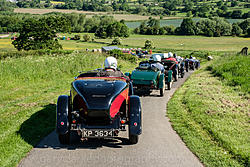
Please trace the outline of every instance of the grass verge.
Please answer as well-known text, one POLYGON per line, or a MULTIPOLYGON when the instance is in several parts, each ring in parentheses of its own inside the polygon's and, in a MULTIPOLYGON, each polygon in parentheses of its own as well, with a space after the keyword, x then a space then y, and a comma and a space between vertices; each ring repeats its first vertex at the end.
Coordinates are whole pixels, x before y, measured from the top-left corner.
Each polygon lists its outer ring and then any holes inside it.
POLYGON ((220 57, 220 59, 216 61, 216 63, 211 64, 208 68, 217 76, 218 76, 228 84, 228 85, 236 87, 239 90, 246 93, 250 94, 250 68, 249 66, 250 62, 250 58, 249 56, 237 55, 238 56, 232 55, 228 55, 226 56, 220 57))
MULTIPOLYGON (((69 94, 70 84, 73 80, 73 77, 78 75, 78 71, 89 70, 102 67, 105 58, 102 54, 86 53, 87 52, 79 53, 74 52, 70 53, 54 54, 55 53, 36 55, 32 52, 30 56, 14 56, 15 58, 7 58, 0 60, 0 113, 0 167, 11 166, 16 166, 18 163, 38 142, 55 128, 55 114, 57 97, 62 94, 69 94)), ((130 71, 137 65, 123 60, 117 60, 123 72, 130 71)))
POLYGON ((250 152, 250 137, 248 132, 250 128, 249 121, 249 107, 250 109, 249 97, 238 92, 234 88, 224 84, 224 82, 207 70, 208 63, 201 69, 195 72, 175 94, 168 104, 168 117, 169 117, 173 127, 177 132, 192 152, 198 156, 202 163, 206 166, 249 166, 250 162, 249 158, 250 152))

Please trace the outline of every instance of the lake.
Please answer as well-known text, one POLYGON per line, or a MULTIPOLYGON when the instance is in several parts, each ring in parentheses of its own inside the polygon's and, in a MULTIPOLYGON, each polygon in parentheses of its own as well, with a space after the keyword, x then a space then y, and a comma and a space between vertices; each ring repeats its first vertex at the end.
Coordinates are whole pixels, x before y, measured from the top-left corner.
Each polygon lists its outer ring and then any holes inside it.
MULTIPOLYGON (((181 24, 183 20, 184 19, 171 19, 167 20, 160 20, 160 25, 163 26, 172 25, 176 27, 179 27, 181 24)), ((142 21, 137 21, 139 22, 125 22, 125 23, 128 27, 129 28, 135 28, 139 27, 142 21)), ((244 20, 245 19, 225 19, 228 20, 231 24, 233 23, 240 22, 244 20)), ((193 21, 197 22, 198 21, 202 18, 193 18, 193 21)))

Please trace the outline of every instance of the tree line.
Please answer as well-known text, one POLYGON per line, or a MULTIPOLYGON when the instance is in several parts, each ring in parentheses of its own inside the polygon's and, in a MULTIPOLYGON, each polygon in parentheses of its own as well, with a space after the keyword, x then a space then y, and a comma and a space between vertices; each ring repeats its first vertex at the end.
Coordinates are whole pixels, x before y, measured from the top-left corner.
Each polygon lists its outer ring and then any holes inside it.
POLYGON ((123 37, 128 37, 129 35, 129 30, 127 26, 125 24, 123 20, 119 21, 117 21, 111 16, 94 16, 91 18, 86 18, 86 15, 82 14, 73 13, 69 14, 59 13, 51 13, 44 15, 19 14, 16 14, 11 13, 7 14, 0 14, 0 33, 15 32, 19 32, 20 29, 23 23, 24 22, 29 19, 33 19, 38 20, 41 18, 52 17, 61 17, 65 18, 70 25, 70 32, 83 33, 83 32, 94 33, 97 38, 102 38, 123 37))
MULTIPOLYGON (((14 32, 18 32, 19 29, 22 22, 27 19, 32 18, 38 19, 42 17, 54 16, 63 17, 67 19, 70 24, 70 32, 83 33, 83 32, 94 33, 97 38, 129 37, 129 30, 123 21, 117 21, 111 16, 94 16, 91 18, 86 18, 86 15, 82 14, 73 13, 69 14, 61 13, 57 13, 56 12, 43 15, 19 14, 9 13, 0 13, 0 33, 14 32)), ((134 29, 134 33, 140 34, 151 35, 193 35, 216 36, 227 36, 231 35, 236 36, 249 36, 250 26, 250 19, 247 19, 241 22, 231 24, 224 19, 219 17, 201 19, 197 22, 195 22, 190 18, 185 18, 179 27, 169 26, 165 26, 161 27, 159 20, 150 17, 148 21, 143 21, 140 26, 134 29)))
MULTIPOLYGON (((12 43, 17 50, 27 50, 50 49, 60 49, 63 47, 59 44, 57 36, 58 33, 67 32, 90 32, 95 33, 95 38, 109 38, 120 37, 124 38, 129 37, 129 29, 125 24, 123 20, 117 21, 111 16, 95 16, 92 18, 86 18, 85 15, 75 13, 71 14, 51 13, 52 14, 42 15, 19 14, 15 15, 11 14, 9 15, 5 14, 0 16, 0 32, 18 32, 18 36, 12 43)), ((90 37, 89 38, 87 34, 83 37, 85 41, 88 41, 90 37)), ((76 34, 74 39, 79 40, 80 36, 76 34)))
POLYGON ((143 21, 140 26, 134 29, 134 33, 148 35, 201 35, 210 37, 229 36, 244 36, 249 37, 250 35, 250 19, 247 19, 241 22, 237 23, 230 24, 229 22, 222 18, 214 17, 216 18, 208 18, 202 19, 195 23, 192 19, 193 18, 184 18, 180 26, 180 27, 169 26, 165 26, 161 27, 160 24, 159 20, 158 20, 151 17, 147 21, 143 21))
POLYGON ((17 0, 17 3, 6 2, 6 0, 0 0, 0 6, 5 6, 5 9, 0 7, 0 11, 4 10, 8 11, 13 10, 13 7, 26 8, 45 8, 68 9, 73 9, 87 11, 92 11, 115 12, 121 12, 137 14, 146 15, 150 14, 151 15, 174 16, 178 13, 185 13, 187 17, 193 16, 206 18, 211 17, 221 17, 239 19, 243 19, 250 18, 250 11, 244 12, 243 8, 247 9, 250 8, 250 5, 247 0, 243 0, 235 1, 237 0, 227 1, 217 1, 207 0, 203 2, 202 0, 156 0, 152 1, 142 0, 137 0, 133 1, 129 0, 74 0, 56 0, 62 3, 53 3, 49 0, 42 1, 40 0, 26 1, 28 0, 17 0), (239 7, 241 8, 234 8, 239 7))

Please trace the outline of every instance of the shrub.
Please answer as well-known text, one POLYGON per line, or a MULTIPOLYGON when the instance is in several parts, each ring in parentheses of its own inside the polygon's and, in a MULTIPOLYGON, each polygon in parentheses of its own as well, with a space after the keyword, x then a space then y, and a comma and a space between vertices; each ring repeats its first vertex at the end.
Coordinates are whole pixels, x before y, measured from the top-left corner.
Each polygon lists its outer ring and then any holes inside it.
POLYGON ((89 34, 85 34, 84 36, 83 34, 83 40, 86 42, 90 41, 91 37, 89 34))
POLYGON ((80 35, 76 34, 74 37, 74 40, 80 40, 80 35))
POLYGON ((112 41, 112 45, 121 45, 121 39, 120 38, 116 38, 112 41))
POLYGON ((145 49, 149 49, 153 48, 153 42, 150 40, 146 40, 145 43, 144 49, 145 47, 145 49))

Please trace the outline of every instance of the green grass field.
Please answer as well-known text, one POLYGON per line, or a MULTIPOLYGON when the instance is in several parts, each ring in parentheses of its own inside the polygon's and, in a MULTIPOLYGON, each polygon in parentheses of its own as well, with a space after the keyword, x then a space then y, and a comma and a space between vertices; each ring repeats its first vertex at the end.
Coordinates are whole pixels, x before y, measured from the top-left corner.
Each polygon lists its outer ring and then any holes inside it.
MULTIPOLYGON (((220 51, 239 52, 243 47, 250 46, 250 38, 228 37, 214 37, 192 36, 180 36, 162 35, 156 36, 152 35, 132 35, 128 38, 122 39, 122 43, 124 46, 119 47, 133 47, 133 48, 137 47, 143 48, 144 44, 147 39, 152 40, 156 49, 161 49, 159 50, 167 51, 170 49, 178 50, 203 51, 220 51)), ((59 40, 65 50, 84 50, 87 48, 92 49, 96 48, 97 50, 103 46, 111 45, 112 39, 95 39, 95 42, 72 41, 74 40, 67 41, 59 40)), ((11 44, 11 39, 0 39, 0 51, 5 49, 14 50, 14 48, 11 44)), ((72 37, 75 35, 73 34, 61 34, 64 35, 72 37)), ((91 36, 95 36, 92 33, 91 36)), ((83 33, 80 37, 82 38, 83 33)))
MULTIPOLYGON (((0 73, 0 153, 0 167, 11 166, 16 166, 21 159, 44 137, 55 128, 55 110, 57 97, 62 94, 69 94, 70 84, 73 81, 74 77, 78 75, 78 71, 89 70, 102 67, 105 57, 105 56, 98 54, 84 52, 80 53, 63 54, 37 55, 29 56, 29 51, 26 56, 18 58, 8 58, 4 60, 1 60, 0 73)), ((123 71, 130 71, 135 68, 135 64, 128 63, 122 60, 118 60, 120 66, 123 71)))
MULTIPOLYGON (((225 85, 231 81, 232 76, 228 75, 229 71, 227 70, 219 70, 224 78, 224 80, 214 76, 211 71, 207 70, 212 67, 226 69, 226 63, 235 64, 239 68, 230 69, 236 74, 238 74, 237 79, 243 78, 246 80, 247 75, 250 71, 249 66, 245 66, 243 61, 239 62, 240 58, 234 58, 237 59, 233 61, 233 56, 220 63, 221 59, 213 61, 203 65, 202 69, 194 73, 188 80, 174 95, 168 104, 168 117, 169 117, 173 127, 177 132, 192 152, 194 152, 204 164, 206 166, 218 166, 222 167, 235 166, 243 166, 248 167, 250 164, 250 136, 248 132, 250 127, 249 122, 249 110, 250 106, 249 101, 249 93, 241 93, 236 87, 225 85)), ((246 86, 249 90, 249 82, 242 82, 238 86, 246 86)), ((245 62, 249 62, 249 57, 245 57, 245 62)))
POLYGON ((209 67, 213 73, 217 76, 218 76, 223 80, 230 86, 237 88, 241 91, 247 93, 245 94, 250 94, 250 70, 249 66, 250 62, 250 58, 245 56, 240 55, 234 56, 228 55, 230 56, 224 56, 217 60, 217 63, 214 63, 211 65, 209 67))

